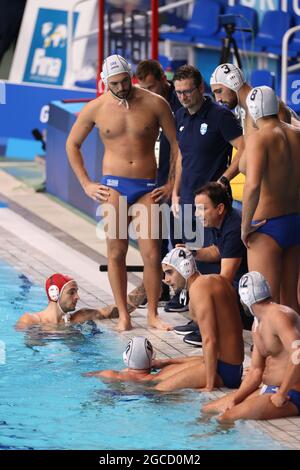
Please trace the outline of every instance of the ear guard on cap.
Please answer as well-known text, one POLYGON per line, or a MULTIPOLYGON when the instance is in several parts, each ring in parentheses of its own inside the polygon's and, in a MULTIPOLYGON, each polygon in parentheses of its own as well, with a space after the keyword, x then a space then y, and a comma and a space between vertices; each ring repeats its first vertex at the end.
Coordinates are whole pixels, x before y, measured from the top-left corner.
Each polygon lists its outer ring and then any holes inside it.
POLYGON ((50 300, 56 302, 58 301, 60 294, 59 288, 55 285, 50 285, 48 289, 48 295, 50 300))
POLYGON ((123 359, 126 366, 130 368, 139 370, 144 369, 151 369, 152 363, 152 359, 154 359, 155 354, 151 342, 147 338, 140 336, 136 336, 128 342, 127 346, 123 354, 123 359))
POLYGON ((46 280, 45 287, 46 293, 49 300, 50 301, 52 301, 57 302, 59 299, 63 290, 67 284, 74 281, 74 279, 69 276, 58 273, 56 273, 52 275, 46 280))
POLYGON ((260 302, 267 299, 271 297, 271 292, 269 284, 262 274, 256 271, 252 271, 243 275, 239 282, 239 295, 242 303, 246 305, 252 314, 254 314, 251 308, 253 304, 260 302))
POLYGON ((234 65, 229 63, 225 63, 218 66, 214 71, 211 77, 210 81, 210 85, 214 85, 221 84, 227 87, 235 92, 239 91, 242 86, 245 82, 245 79, 243 73, 239 68, 234 65))
POLYGON ((241 84, 241 80, 240 71, 237 70, 237 71, 230 73, 227 77, 227 81, 229 88, 236 92, 237 91, 241 88, 243 81, 241 84))
POLYGON ((248 108, 249 113, 254 121, 256 121, 260 118, 265 117, 272 115, 277 115, 279 111, 279 101, 273 89, 269 87, 265 86, 259 86, 261 87, 256 87, 250 91, 246 99, 246 103, 248 108))
POLYGON ((166 255, 162 261, 162 264, 170 265, 180 273, 183 278, 187 280, 191 276, 197 271, 196 263, 193 255, 188 249, 184 248, 175 248, 166 255))

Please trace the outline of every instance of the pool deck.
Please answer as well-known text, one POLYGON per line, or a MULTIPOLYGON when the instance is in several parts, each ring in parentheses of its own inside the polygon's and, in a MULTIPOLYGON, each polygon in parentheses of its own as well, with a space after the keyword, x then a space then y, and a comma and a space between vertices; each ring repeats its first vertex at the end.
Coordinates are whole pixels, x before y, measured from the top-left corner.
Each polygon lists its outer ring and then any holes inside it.
MULTIPOLYGON (((96 237, 96 224, 44 193, 37 193, 31 188, 5 171, 5 165, 0 163, 0 259, 10 264, 29 278, 34 283, 42 286, 48 276, 54 272, 63 272, 75 277, 80 287, 80 306, 99 307, 114 303, 107 275, 99 272, 99 264, 107 263, 105 241, 96 237)), ((182 337, 172 332, 165 332, 147 327, 146 309, 137 309, 132 315, 133 331, 115 334, 123 338, 130 338, 137 335, 143 335, 150 339, 157 353, 157 357, 174 357, 182 355, 199 355, 200 348, 193 348, 182 341, 182 337)), ((253 425, 290 449, 300 449, 300 417, 265 421, 251 421, 253 425)), ((160 309, 160 317, 165 321, 175 326, 186 322, 186 317, 176 313, 167 313, 160 309)), ((130 247, 127 259, 128 264, 142 264, 140 255, 135 248, 130 247)), ((245 331, 244 335, 246 356, 244 366, 249 366, 251 337, 250 333, 245 331)), ((129 289, 139 284, 142 277, 129 272, 129 289)), ((207 394, 208 399, 221 396, 229 390, 223 388, 207 394)), ((117 320, 109 319, 100 321, 104 327, 113 329, 117 320)))

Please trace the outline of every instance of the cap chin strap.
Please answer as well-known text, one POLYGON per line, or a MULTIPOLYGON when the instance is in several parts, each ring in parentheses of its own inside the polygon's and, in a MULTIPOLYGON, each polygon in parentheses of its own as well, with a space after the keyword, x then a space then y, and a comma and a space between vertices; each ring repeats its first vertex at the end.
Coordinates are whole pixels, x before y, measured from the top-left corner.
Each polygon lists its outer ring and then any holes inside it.
POLYGON ((259 321, 255 315, 254 317, 254 331, 256 331, 256 329, 257 329, 259 325, 259 321))
POLYGON ((259 325, 259 323, 260 323, 258 318, 256 316, 252 308, 253 303, 251 306, 248 306, 249 311, 250 311, 254 318, 254 323, 253 321, 254 329, 255 332, 259 325))
POLYGON ((179 296, 179 303, 183 305, 187 304, 186 303, 187 295, 187 289, 185 288, 183 288, 180 293, 179 296))
POLYGON ((109 88, 110 93, 112 94, 114 98, 116 98, 119 102, 118 106, 119 105, 124 105, 128 111, 129 109, 129 104, 127 99, 118 97, 113 91, 109 88))
POLYGON ((125 109, 129 110, 129 104, 127 100, 125 99, 118 99, 120 100, 119 105, 123 105, 122 104, 127 108, 125 109))
POLYGON ((66 325, 70 324, 71 314, 69 313, 67 313, 63 315, 62 318, 65 324, 66 325))
POLYGON ((65 312, 62 308, 60 304, 59 300, 58 298, 57 305, 59 309, 62 314, 62 318, 65 324, 69 324, 70 322, 71 314, 69 312, 65 312))
POLYGON ((71 282, 73 282, 73 279, 72 279, 65 284, 64 285, 61 290, 57 302, 56 302, 59 309, 62 314, 62 318, 65 324, 69 324, 70 323, 70 319, 72 314, 68 313, 70 312, 65 312, 62 308, 60 304, 60 299, 63 291, 66 286, 71 282))
POLYGON ((183 305, 186 305, 187 295, 188 288, 187 287, 188 283, 188 279, 185 279, 185 285, 183 289, 181 291, 179 295, 179 303, 183 305))

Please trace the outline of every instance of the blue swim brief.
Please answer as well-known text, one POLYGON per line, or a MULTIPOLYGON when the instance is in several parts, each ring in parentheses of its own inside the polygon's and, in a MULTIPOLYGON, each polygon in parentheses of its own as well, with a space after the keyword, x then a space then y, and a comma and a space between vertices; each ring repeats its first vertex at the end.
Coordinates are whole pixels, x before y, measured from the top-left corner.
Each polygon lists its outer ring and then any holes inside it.
MULTIPOLYGON (((282 249, 284 249, 300 244, 300 214, 289 214, 281 216, 268 219, 265 224, 260 227, 255 231, 258 233, 262 233, 267 235, 274 239, 282 249)), ((252 224, 258 223, 260 221, 254 221, 253 219, 252 224)))
MULTIPOLYGON (((298 411, 298 415, 300 415, 300 391, 290 389, 287 394, 287 395, 290 399, 289 401, 295 405, 298 411)), ((274 394, 278 392, 279 386, 265 385, 263 385, 260 391, 260 395, 267 394, 274 394)))
POLYGON ((243 364, 238 365, 234 365, 226 363, 218 359, 217 364, 217 372, 222 379, 223 381, 224 386, 228 387, 229 388, 239 388, 240 385, 243 372, 243 364))
POLYGON ((157 188, 157 184, 156 179, 127 178, 123 177, 108 175, 103 175, 101 179, 101 184, 107 186, 116 190, 123 196, 127 197, 128 204, 132 204, 134 203, 145 194, 146 194, 157 188))

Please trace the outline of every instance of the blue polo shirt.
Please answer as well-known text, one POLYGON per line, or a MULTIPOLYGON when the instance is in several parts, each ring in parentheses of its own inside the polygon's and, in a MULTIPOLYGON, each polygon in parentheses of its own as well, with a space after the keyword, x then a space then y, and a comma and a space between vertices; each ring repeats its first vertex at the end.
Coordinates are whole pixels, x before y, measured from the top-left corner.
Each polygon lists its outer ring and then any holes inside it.
MULTIPOLYGON (((160 132, 159 139, 160 144, 159 161, 159 165, 157 174, 158 186, 164 185, 167 181, 169 173, 170 161, 170 145, 168 140, 162 132, 160 132)), ((166 98, 169 104, 174 115, 179 108, 181 108, 181 104, 176 95, 173 83, 172 82, 168 82, 170 86, 169 88, 168 95, 166 98)))
POLYGON ((232 112, 214 102, 207 96, 201 107, 196 113, 192 115, 183 107, 178 110, 175 117, 176 121, 177 138, 182 155, 182 174, 180 194, 181 202, 186 203, 194 203, 194 191, 210 181, 216 181, 223 174, 230 163, 232 151, 232 146, 229 142, 243 134, 242 128, 237 119, 232 112))
POLYGON ((214 228, 211 229, 211 244, 217 245, 222 259, 229 258, 242 258, 242 261, 234 279, 234 286, 236 287, 242 275, 248 271, 247 264, 247 250, 241 239, 241 215, 239 211, 235 209, 231 209, 225 216, 220 229, 214 228))

